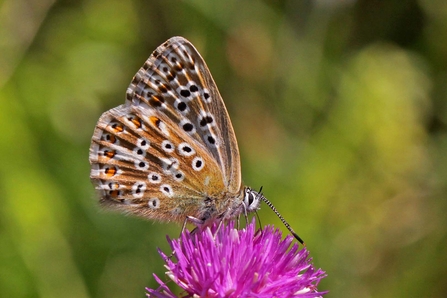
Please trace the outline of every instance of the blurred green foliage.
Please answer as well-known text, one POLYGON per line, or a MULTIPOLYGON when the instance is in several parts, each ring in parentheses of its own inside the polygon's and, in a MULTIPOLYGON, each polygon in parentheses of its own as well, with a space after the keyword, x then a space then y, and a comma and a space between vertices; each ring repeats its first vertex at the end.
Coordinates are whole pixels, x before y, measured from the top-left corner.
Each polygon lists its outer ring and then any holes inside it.
MULTIPOLYGON (((168 251, 165 234, 176 237, 181 230, 177 225, 156 223, 98 210, 89 178, 88 148, 95 123, 103 111, 124 102, 125 91, 132 77, 154 49, 169 37, 180 35, 192 41, 205 58, 225 100, 239 140, 245 182, 255 188, 263 185, 265 193, 307 243, 315 264, 327 271, 328 276, 319 286, 333 297, 442 297, 447 291, 447 236, 447 2, 440 0, 406 0, 376 1, 371 0, 257 1, 166 1, 122 0, 44 1, 4 0, 0 3, 0 185, 2 196, 0 227, 0 297, 144 297, 145 286, 156 287, 151 273, 164 274, 163 264, 155 247, 168 251)), ((264 206, 260 213, 263 224, 271 223, 283 229, 278 219, 264 206)))

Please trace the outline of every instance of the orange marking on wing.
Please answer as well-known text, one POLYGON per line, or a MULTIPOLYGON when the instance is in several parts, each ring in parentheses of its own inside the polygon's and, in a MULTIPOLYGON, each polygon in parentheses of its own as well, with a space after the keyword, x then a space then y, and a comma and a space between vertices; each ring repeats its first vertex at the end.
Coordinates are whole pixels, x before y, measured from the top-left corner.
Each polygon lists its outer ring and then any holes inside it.
POLYGON ((105 169, 104 173, 109 177, 110 177, 114 176, 117 172, 117 168, 115 167, 109 167, 105 169))
POLYGON ((150 119, 151 123, 157 127, 159 127, 161 120, 158 118, 154 116, 150 116, 149 121, 150 119))
POLYGON ((111 127, 117 132, 123 132, 124 130, 124 128, 122 124, 115 124, 111 127))
POLYGON ((141 121, 140 119, 135 117, 135 119, 134 117, 131 121, 137 128, 141 128, 142 124, 141 125, 141 121))
POLYGON ((115 198, 119 196, 120 195, 120 191, 118 190, 114 190, 109 192, 110 197, 115 198))
POLYGON ((109 157, 107 158, 112 158, 116 155, 116 151, 114 150, 107 150, 105 151, 104 152, 104 156, 109 157))

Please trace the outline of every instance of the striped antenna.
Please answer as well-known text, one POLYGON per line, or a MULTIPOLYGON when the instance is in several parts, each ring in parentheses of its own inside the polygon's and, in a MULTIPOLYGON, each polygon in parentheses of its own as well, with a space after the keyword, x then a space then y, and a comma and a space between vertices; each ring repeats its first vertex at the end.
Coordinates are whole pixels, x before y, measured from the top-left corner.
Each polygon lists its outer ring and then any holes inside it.
POLYGON ((262 201, 264 201, 272 210, 278 217, 286 227, 293 236, 304 246, 305 246, 305 244, 303 240, 298 235, 291 227, 288 223, 282 216, 279 212, 269 200, 263 196, 262 192, 262 188, 261 186, 259 193, 260 196, 262 201))

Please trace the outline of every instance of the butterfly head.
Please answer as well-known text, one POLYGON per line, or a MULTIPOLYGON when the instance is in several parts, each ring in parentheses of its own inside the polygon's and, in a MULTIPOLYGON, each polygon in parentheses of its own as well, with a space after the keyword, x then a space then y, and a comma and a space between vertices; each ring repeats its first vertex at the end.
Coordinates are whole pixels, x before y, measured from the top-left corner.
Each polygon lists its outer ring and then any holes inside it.
POLYGON ((244 188, 244 197, 243 201, 244 209, 245 209, 247 213, 252 212, 258 210, 263 197, 262 193, 261 192, 257 192, 253 190, 249 187, 244 188))

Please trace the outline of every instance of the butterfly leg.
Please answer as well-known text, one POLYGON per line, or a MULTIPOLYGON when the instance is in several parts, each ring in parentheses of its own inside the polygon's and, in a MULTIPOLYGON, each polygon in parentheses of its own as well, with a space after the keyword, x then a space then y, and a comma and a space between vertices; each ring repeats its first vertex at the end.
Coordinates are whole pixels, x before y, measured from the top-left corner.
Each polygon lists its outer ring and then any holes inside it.
POLYGON ((243 211, 246 222, 246 224, 247 226, 249 222, 248 217, 248 213, 247 208, 245 204, 242 204, 244 210, 243 211))
POLYGON ((182 226, 182 227, 180 235, 186 230, 186 226, 188 222, 188 221, 196 225, 196 227, 191 231, 191 235, 195 234, 197 231, 199 226, 203 225, 205 221, 191 216, 186 216, 186 217, 182 226))
POLYGON ((217 234, 221 227, 223 223, 223 220, 220 220, 217 228, 214 234, 214 235, 218 235, 217 234))

